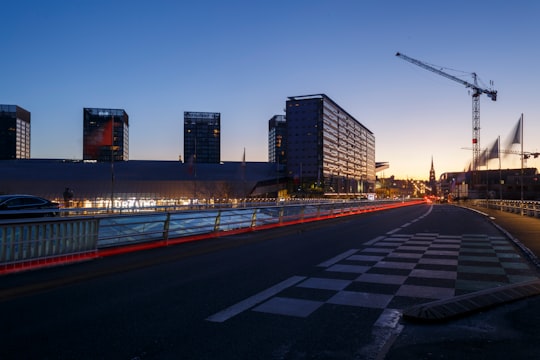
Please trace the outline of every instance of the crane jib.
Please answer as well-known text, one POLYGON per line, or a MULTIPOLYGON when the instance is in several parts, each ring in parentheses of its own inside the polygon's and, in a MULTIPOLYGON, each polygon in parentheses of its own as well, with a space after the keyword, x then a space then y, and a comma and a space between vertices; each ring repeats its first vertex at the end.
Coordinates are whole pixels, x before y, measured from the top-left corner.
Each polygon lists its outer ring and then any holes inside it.
MULTIPOLYGON (((480 88, 477 84, 477 78, 476 73, 473 72, 474 84, 468 82, 446 73, 421 61, 409 57, 398 52, 395 55, 420 67, 462 84, 467 87, 473 89, 472 100, 472 131, 473 153, 472 160, 473 170, 476 171, 479 165, 480 151, 480 96, 483 92, 485 94, 495 102, 497 98, 497 91, 484 89, 480 88)), ((472 185, 474 186, 475 179, 472 179, 472 185)))
MULTIPOLYGON (((411 58, 397 51, 396 56, 397 56, 420 67, 438 74, 442 76, 462 84, 466 87, 473 89, 476 92, 473 95, 485 94, 495 102, 497 98, 497 91, 493 90, 484 89, 474 84, 468 82, 464 80, 458 78, 450 74, 448 74, 421 61, 411 58)), ((475 78, 475 84, 476 82, 476 74, 473 74, 475 78)))

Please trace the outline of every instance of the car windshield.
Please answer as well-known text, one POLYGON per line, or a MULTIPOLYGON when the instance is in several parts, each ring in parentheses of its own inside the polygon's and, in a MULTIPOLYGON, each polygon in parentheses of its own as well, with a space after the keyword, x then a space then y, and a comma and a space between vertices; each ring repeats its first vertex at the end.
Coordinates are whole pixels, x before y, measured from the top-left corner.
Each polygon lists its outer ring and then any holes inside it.
POLYGON ((46 200, 38 197, 28 196, 14 196, 2 195, 4 196, 0 196, 0 205, 14 206, 25 205, 33 205, 44 204, 48 201, 46 200))
POLYGON ((0 205, 1 205, 5 203, 9 200, 13 198, 12 196, 0 195, 0 205))

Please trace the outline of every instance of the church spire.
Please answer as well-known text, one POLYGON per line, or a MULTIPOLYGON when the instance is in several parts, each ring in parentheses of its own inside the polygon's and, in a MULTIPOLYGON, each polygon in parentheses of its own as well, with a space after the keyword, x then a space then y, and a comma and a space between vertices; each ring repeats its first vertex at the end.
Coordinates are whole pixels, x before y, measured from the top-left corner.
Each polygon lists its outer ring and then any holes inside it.
POLYGON ((429 185, 431 188, 431 194, 433 195, 437 195, 437 184, 434 166, 433 159, 433 155, 431 158, 431 166, 429 174, 429 185))

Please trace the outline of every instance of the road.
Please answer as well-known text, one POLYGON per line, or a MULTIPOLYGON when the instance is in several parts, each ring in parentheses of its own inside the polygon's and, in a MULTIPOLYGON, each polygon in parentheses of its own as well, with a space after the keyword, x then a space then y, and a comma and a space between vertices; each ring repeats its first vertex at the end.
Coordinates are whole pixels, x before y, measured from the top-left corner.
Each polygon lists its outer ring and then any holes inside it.
POLYGON ((426 204, 221 238, 99 259, 72 265, 4 276, 0 280, 0 359, 377 359, 401 331, 400 310, 415 304, 453 296, 506 282, 515 282, 533 278, 536 273, 486 217, 469 210, 447 205, 430 205, 426 204), (496 272, 486 275, 469 257, 470 264, 457 270, 459 250, 471 243, 471 251, 501 251, 511 255, 519 272, 496 272))

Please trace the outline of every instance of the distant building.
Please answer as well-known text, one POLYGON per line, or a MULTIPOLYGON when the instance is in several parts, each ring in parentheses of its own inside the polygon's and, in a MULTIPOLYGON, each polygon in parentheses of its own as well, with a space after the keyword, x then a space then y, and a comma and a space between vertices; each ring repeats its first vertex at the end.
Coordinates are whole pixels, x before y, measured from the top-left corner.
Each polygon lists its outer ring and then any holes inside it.
POLYGON ((268 127, 268 161, 271 163, 276 163, 281 165, 286 163, 287 156, 286 155, 287 135, 286 120, 284 115, 275 115, 269 120, 268 127))
POLYGON ((276 193, 276 182, 275 165, 267 162, 250 162, 246 167, 241 161, 216 164, 199 164, 197 168, 197 177, 195 182, 189 164, 176 161, 131 160, 114 163, 114 185, 111 176, 111 165, 104 162, 92 162, 77 160, 29 159, 24 161, 14 160, 0 161, 0 194, 28 193, 64 203, 64 192, 68 186, 73 192, 72 202, 74 207, 103 207, 110 206, 111 197, 116 202, 115 207, 133 207, 135 203, 152 202, 157 205, 180 204, 187 199, 197 199, 202 203, 250 197, 265 197, 276 193))
POLYGON ((83 160, 91 160, 107 162, 116 161, 127 161, 129 157, 129 117, 125 110, 119 109, 83 108, 83 115, 84 120, 83 127, 83 160))
POLYGON ((30 159, 30 120, 31 116, 30 112, 16 105, 0 105, 0 160, 17 159, 30 159))
POLYGON ((373 133, 337 104, 324 94, 289 97, 286 103, 287 145, 287 171, 294 184, 293 192, 304 192, 323 193, 327 195, 351 195, 374 192, 376 176, 375 149, 375 138, 373 133))
POLYGON ((220 153, 220 113, 204 112, 184 112, 184 157, 186 162, 199 164, 206 163, 219 164, 221 160, 220 153))
POLYGON ((529 200, 540 201, 540 177, 536 168, 526 168, 522 169, 480 170, 476 171, 446 172, 439 177, 439 195, 447 199, 482 199, 529 200), (476 183, 472 184, 473 177, 475 177, 476 183))

